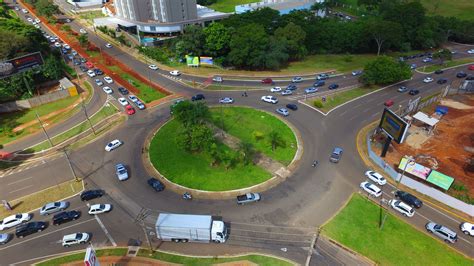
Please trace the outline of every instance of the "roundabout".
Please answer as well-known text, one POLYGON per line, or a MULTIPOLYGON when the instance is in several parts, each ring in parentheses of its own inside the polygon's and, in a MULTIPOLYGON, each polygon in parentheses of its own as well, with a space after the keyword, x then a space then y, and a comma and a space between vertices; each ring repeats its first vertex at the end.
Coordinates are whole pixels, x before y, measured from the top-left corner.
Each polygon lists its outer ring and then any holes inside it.
POLYGON ((170 119, 154 133, 148 148, 150 162, 163 178, 172 183, 183 188, 199 191, 201 196, 205 190, 209 192, 238 191, 246 188, 261 191, 266 190, 269 186, 263 184, 276 182, 271 180, 282 174, 278 170, 287 168, 297 157, 298 143, 296 135, 288 125, 273 114, 245 107, 214 107, 209 109, 209 116, 204 124, 211 130, 212 140, 200 151, 188 151, 183 146, 181 136, 187 134, 185 128, 178 118, 170 119))

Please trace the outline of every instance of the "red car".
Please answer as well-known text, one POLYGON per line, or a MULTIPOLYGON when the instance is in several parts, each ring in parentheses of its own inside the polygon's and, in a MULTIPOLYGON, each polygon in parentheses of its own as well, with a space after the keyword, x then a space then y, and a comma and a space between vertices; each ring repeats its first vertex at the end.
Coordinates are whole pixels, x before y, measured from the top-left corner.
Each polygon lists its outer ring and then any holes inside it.
POLYGON ((125 108, 128 115, 132 115, 135 114, 135 110, 131 105, 127 105, 125 108))
POLYGON ((270 78, 266 78, 262 80, 261 83, 266 84, 274 84, 273 80, 270 78))
POLYGON ((394 103, 394 101, 390 99, 386 101, 385 101, 384 105, 387 107, 391 107, 394 103))
POLYGON ((90 69, 94 68, 94 65, 90 62, 89 61, 85 63, 85 66, 90 69))
POLYGON ((468 70, 474 70, 474 65, 470 65, 468 68, 468 70))

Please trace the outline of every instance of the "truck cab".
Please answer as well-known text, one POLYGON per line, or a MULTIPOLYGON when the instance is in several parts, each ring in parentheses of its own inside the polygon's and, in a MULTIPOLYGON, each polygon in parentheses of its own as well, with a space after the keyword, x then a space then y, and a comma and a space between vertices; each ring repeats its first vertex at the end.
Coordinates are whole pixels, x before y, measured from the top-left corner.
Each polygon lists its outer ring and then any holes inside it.
POLYGON ((212 225, 211 234, 211 238, 212 242, 217 243, 225 243, 228 237, 228 229, 223 221, 213 220, 212 225))

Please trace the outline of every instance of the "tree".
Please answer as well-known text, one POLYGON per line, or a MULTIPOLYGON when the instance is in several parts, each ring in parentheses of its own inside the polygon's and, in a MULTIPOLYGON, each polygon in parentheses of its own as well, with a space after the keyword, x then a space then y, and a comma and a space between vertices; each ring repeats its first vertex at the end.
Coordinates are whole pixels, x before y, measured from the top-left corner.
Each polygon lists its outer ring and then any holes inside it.
POLYGON ((87 46, 88 42, 88 35, 86 34, 81 34, 77 36, 77 39, 81 47, 83 47, 87 46))
POLYGON ((173 116, 180 122, 181 122, 184 128, 190 128, 191 126, 204 123, 210 116, 209 108, 202 102, 194 103, 188 101, 184 101, 174 107, 173 112, 173 116))
POLYGON ((63 75, 63 67, 61 63, 57 57, 56 59, 53 55, 49 55, 45 60, 44 64, 41 67, 43 76, 47 79, 49 80, 53 80, 61 78, 63 75))
POLYGON ((53 4, 52 1, 48 0, 37 0, 35 4, 34 5, 40 15, 45 16, 49 18, 53 16, 54 14, 58 14, 59 13, 59 9, 57 5, 53 4))
POLYGON ((401 25, 395 22, 388 21, 384 21, 378 18, 373 18, 366 21, 366 29, 367 35, 371 36, 372 39, 376 42, 377 46, 377 55, 380 55, 383 46, 388 47, 392 46, 396 42, 402 40, 403 33, 401 25))
POLYGON ((186 150, 190 152, 201 152, 209 149, 215 141, 212 130, 204 124, 196 124, 184 129, 177 137, 177 141, 180 145, 182 147, 186 150))
POLYGON ((443 65, 445 60, 451 60, 452 58, 452 54, 450 50, 448 49, 443 49, 437 52, 433 53, 433 55, 432 55, 434 59, 439 59, 440 61, 440 65, 443 65))
POLYGON ((2 38, 0 38, 0 58, 5 59, 12 58, 20 51, 25 50, 23 49, 30 45, 28 38, 17 34, 13 32, 1 29, 0 30, 0 36, 2 36, 2 38))
POLYGON ((184 33, 180 38, 182 48, 185 54, 188 54, 194 56, 200 56, 204 54, 205 36, 202 27, 195 25, 190 25, 185 28, 184 33))
POLYGON ((239 148, 238 150, 241 156, 241 158, 242 162, 246 165, 253 163, 256 153, 256 151, 251 143, 247 142, 242 142, 239 144, 239 148))
POLYGON ((228 55, 227 54, 229 51, 229 46, 231 38, 230 31, 221 23, 214 22, 204 29, 205 39, 205 49, 208 55, 216 57, 228 55))
POLYGON ((390 57, 384 56, 380 56, 375 59, 367 64, 364 69, 363 73, 360 79, 365 85, 382 84, 388 84, 393 83, 410 78, 412 74, 410 68, 407 64, 403 62, 399 62, 390 57))
POLYGON ((268 134, 268 138, 272 148, 272 151, 275 151, 277 147, 283 147, 285 146, 285 142, 282 138, 279 132, 275 130, 273 130, 268 134))
POLYGON ((282 28, 278 28, 275 32, 274 36, 279 40, 280 40, 285 44, 286 50, 289 56, 290 60, 298 60, 303 58, 307 55, 307 50, 304 45, 306 37, 306 34, 302 28, 290 21, 286 26, 282 28))

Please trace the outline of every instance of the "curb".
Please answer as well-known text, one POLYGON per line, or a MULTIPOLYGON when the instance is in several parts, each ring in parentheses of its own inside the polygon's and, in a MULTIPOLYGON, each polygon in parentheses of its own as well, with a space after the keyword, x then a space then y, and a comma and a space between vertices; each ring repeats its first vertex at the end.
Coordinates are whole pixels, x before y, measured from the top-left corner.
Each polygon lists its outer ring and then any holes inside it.
MULTIPOLYGON (((439 68, 442 70, 447 70, 455 68, 462 66, 465 66, 474 64, 474 58, 472 58, 472 62, 462 64, 458 65, 445 68, 439 68)), ((416 72, 420 74, 432 74, 436 71, 428 72, 424 72, 420 71, 417 69, 415 69, 416 72)))

